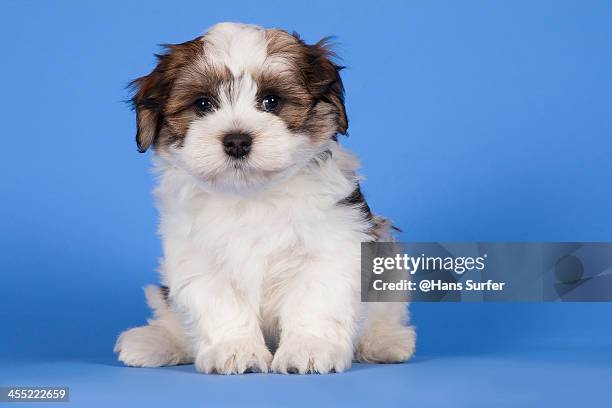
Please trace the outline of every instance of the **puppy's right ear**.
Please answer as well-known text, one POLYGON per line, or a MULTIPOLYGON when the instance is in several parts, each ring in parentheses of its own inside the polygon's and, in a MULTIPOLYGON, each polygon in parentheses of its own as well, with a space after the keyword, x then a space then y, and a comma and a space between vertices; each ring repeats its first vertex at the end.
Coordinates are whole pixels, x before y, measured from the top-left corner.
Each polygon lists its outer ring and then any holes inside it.
POLYGON ((173 83, 182 67, 193 60, 203 50, 200 36, 192 40, 179 44, 165 44, 163 53, 156 55, 158 62, 154 70, 148 75, 139 78, 130 83, 130 88, 134 90, 134 95, 131 100, 133 108, 136 112, 137 129, 136 140, 139 152, 143 153, 157 140, 164 124, 164 111, 173 83))
POLYGON ((169 88, 169 84, 164 75, 160 62, 153 72, 148 75, 138 78, 129 85, 136 91, 131 101, 136 114, 136 123, 137 127, 136 140, 139 153, 143 153, 154 143, 158 136, 163 122, 163 108, 169 88))

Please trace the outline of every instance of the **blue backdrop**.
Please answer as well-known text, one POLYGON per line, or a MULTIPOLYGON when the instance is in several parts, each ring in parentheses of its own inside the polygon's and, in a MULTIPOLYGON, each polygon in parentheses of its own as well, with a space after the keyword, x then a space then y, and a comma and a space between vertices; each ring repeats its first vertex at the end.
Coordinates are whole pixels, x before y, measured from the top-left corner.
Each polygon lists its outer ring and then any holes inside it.
POLYGON ((114 362, 112 347, 118 331, 142 323, 148 315, 140 287, 157 280, 155 269, 160 250, 151 195, 150 156, 136 153, 133 114, 125 103, 128 81, 153 69, 156 44, 188 41, 218 21, 241 21, 296 30, 310 43, 330 34, 337 36, 338 52, 343 58, 350 136, 341 141, 362 157, 365 193, 374 211, 390 216, 403 230, 400 239, 423 241, 612 241, 612 3, 592 1, 436 2, 227 1, 50 2, 10 1, 0 6, 2 117, 0 250, 2 278, 0 353, 0 385, 70 385, 74 404, 116 403, 122 395, 168 406, 170 397, 205 402, 219 397, 225 404, 273 401, 368 403, 377 400, 434 405, 448 403, 503 405, 555 403, 601 403, 611 397, 602 387, 612 381, 612 304, 419 304, 412 307, 419 334, 417 357, 413 364, 377 367, 358 365, 346 374, 321 377, 258 375, 229 378, 193 375, 193 366, 154 370, 124 368, 114 362), (378 381, 390 389, 389 395, 362 394, 378 381))

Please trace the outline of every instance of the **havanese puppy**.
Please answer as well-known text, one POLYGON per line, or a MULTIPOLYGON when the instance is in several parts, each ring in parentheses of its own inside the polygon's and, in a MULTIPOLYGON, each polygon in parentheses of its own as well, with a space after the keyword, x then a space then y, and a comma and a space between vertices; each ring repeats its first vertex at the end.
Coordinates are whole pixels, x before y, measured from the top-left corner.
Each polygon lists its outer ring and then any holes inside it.
POLYGON ((353 360, 385 363, 406 361, 415 349, 415 331, 408 323, 406 303, 361 303, 360 298, 360 242, 392 240, 389 221, 372 214, 360 190, 357 159, 338 144, 337 134, 346 134, 348 126, 340 70, 325 39, 311 46, 283 30, 233 23, 221 23, 211 28, 205 35, 179 45, 169 45, 151 73, 134 81, 133 103, 137 119, 137 142, 140 153, 152 146, 159 183, 155 190, 160 216, 160 230, 164 255, 160 267, 162 285, 145 288, 147 300, 154 313, 147 325, 122 332, 115 347, 119 360, 128 365, 151 367, 195 362, 196 370, 206 373, 238 374, 246 372, 319 373, 340 372, 350 367, 353 360))

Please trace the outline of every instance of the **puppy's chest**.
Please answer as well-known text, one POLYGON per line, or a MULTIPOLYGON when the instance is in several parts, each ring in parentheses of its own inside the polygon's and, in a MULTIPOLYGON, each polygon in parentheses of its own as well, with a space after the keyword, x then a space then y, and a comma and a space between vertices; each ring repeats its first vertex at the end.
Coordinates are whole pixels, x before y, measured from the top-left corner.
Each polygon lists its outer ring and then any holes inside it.
POLYGON ((315 251, 331 235, 327 231, 345 228, 339 220, 341 216, 335 206, 309 202, 290 197, 284 198, 253 200, 209 199, 193 212, 192 237, 206 254, 215 254, 215 258, 229 264, 240 264, 254 267, 274 264, 276 260, 315 251))

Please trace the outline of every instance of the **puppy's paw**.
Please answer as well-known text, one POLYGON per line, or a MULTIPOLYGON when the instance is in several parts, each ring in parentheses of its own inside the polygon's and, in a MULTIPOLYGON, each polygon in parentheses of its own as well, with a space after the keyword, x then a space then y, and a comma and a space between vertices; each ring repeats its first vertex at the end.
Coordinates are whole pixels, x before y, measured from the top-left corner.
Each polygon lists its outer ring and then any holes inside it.
POLYGON ((156 326, 143 326, 130 329, 122 333, 119 337, 114 348, 114 352, 118 354, 118 359, 125 364, 129 366, 142 367, 156 367, 168 365, 174 365, 188 362, 191 358, 188 353, 180 343, 173 337, 169 331, 162 327, 156 326))
POLYGON ((416 338, 416 333, 412 326, 397 326, 375 329, 366 331, 362 336, 359 343, 356 354, 356 359, 361 362, 372 363, 397 363, 404 362, 410 359, 415 352, 416 338))
POLYGON ((314 337, 291 337, 283 340, 275 354, 272 364, 272 371, 285 374, 292 373, 306 374, 309 373, 319 373, 323 374, 333 372, 341 372, 351 367, 352 359, 352 348, 350 346, 345 346, 322 339, 314 337))
POLYGON ((265 345, 251 340, 237 340, 233 341, 219 343, 212 346, 206 346, 201 349, 196 356, 195 365, 197 370, 204 373, 231 374, 241 374, 247 372, 268 372, 272 355, 265 345))

